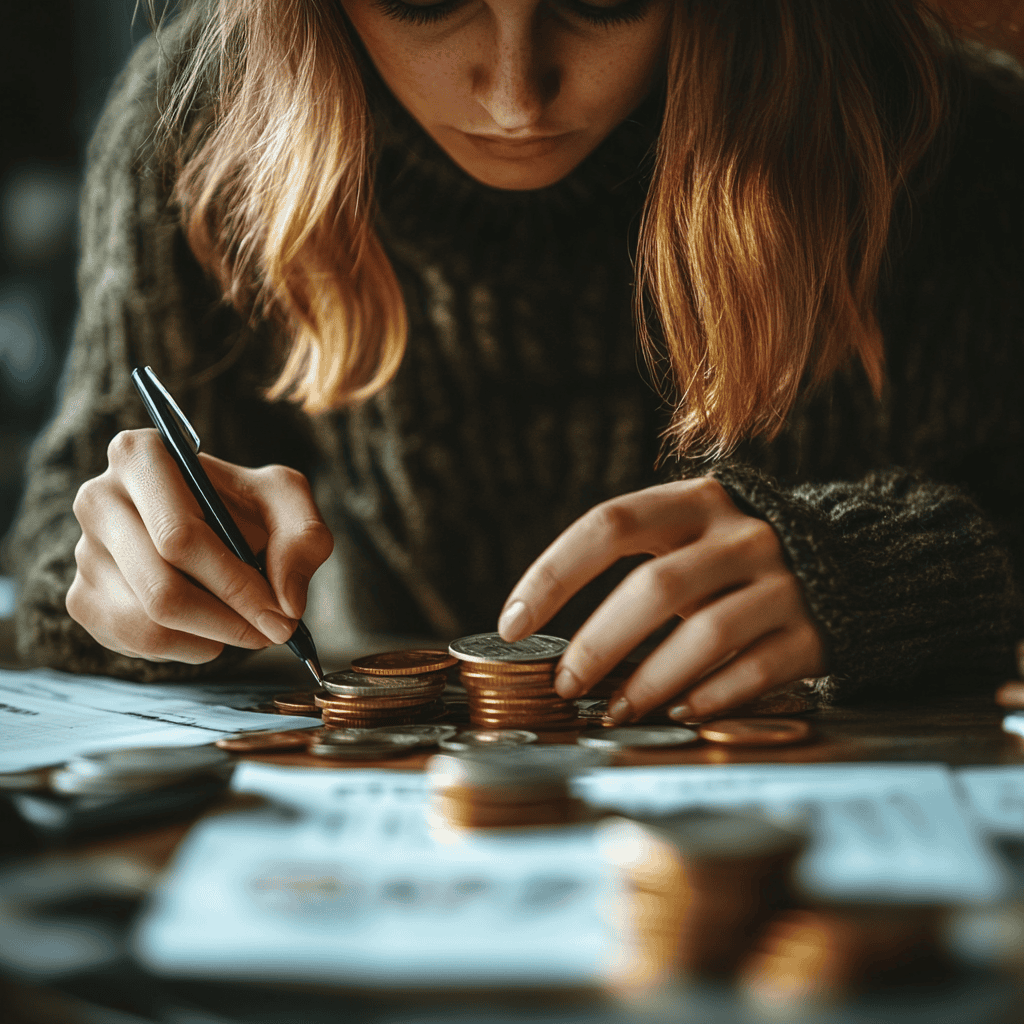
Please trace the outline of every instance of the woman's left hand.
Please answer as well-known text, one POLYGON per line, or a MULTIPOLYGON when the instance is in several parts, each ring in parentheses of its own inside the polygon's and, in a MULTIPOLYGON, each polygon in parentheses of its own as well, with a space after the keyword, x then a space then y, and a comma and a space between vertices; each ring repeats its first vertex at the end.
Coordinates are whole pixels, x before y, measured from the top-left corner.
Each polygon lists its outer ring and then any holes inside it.
POLYGON ((621 725, 675 698, 668 715, 679 722, 706 719, 793 681, 826 673, 824 644, 806 606, 800 582, 787 567, 778 538, 768 523, 741 513, 720 483, 706 477, 656 486, 602 502, 564 531, 529 568, 509 595, 499 621, 499 633, 509 642, 539 630, 577 591, 622 557, 645 553, 654 556, 632 571, 582 625, 562 657, 554 685, 563 699, 579 698, 660 625, 677 615, 682 621, 609 701, 609 716, 621 725))

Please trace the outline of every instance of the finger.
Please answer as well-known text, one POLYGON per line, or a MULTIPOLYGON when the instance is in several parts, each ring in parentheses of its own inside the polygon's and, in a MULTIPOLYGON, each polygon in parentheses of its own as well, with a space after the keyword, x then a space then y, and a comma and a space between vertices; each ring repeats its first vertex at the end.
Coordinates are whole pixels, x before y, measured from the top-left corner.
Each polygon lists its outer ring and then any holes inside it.
POLYGON ((566 700, 584 694, 659 626, 675 615, 686 615, 706 603, 710 597, 749 581, 749 567, 736 557, 731 545, 704 537, 699 541, 644 563, 631 572, 612 592, 575 634, 560 661, 555 683, 556 690, 566 700))
POLYGON ((198 664, 210 661, 222 652, 223 644, 160 626, 149 619, 109 554, 84 535, 76 549, 77 571, 66 598, 66 606, 70 615, 101 645, 122 655, 158 662, 170 661, 198 664))
POLYGON ((696 722, 716 717, 728 710, 765 694, 777 687, 795 680, 821 674, 821 641, 812 625, 805 623, 798 626, 781 630, 764 637, 718 671, 713 672, 694 686, 667 714, 678 722, 696 722))
POLYGON ((781 575, 767 577, 716 600, 682 623, 644 660, 619 693, 609 699, 609 716, 619 723, 633 720, 691 687, 719 665, 733 651, 742 651, 766 635, 803 619, 804 615, 797 584, 791 577, 781 575))
POLYGON ((158 554, 165 562, 189 575, 273 642, 284 643, 291 637, 296 624, 283 615, 269 584, 258 571, 240 561, 218 537, 204 520, 200 509, 174 462, 152 431, 126 431, 116 437, 108 450, 111 470, 135 507, 158 554))
POLYGON ((103 544, 142 610, 151 621, 170 630, 205 638, 219 643, 250 649, 262 649, 268 645, 268 639, 244 618, 213 595, 203 590, 163 559, 157 551, 136 509, 128 501, 109 496, 105 515, 94 527, 97 540, 103 544))
POLYGON ((660 485, 609 500, 593 508, 564 531, 528 569, 509 595, 499 619, 498 630, 505 640, 514 640, 526 635, 548 620, 580 589, 621 558, 642 553, 663 554, 696 539, 705 527, 713 498, 711 488, 722 488, 717 482, 701 479, 660 485))
POLYGON ((334 547, 334 539, 313 500, 308 481, 304 475, 288 467, 277 465, 263 467, 257 470, 243 470, 226 463, 220 463, 234 479, 233 489, 238 498, 248 502, 253 513, 264 525, 268 533, 266 552, 266 567, 269 580, 282 609, 294 620, 304 613, 309 582, 316 571, 330 555, 334 547))

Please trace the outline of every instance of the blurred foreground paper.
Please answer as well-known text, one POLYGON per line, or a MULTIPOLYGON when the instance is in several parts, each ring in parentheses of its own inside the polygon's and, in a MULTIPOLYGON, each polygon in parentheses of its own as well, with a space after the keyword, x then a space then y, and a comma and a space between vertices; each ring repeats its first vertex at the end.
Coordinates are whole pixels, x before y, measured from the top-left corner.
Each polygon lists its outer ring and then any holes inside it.
MULTIPOLYGON (((415 771, 299 769, 247 762, 238 767, 231 788, 271 797, 279 807, 201 822, 185 842, 136 934, 136 951, 150 970, 177 976, 292 981, 388 988, 586 984, 599 981, 612 941, 601 920, 613 886, 590 827, 453 836, 430 832, 426 822, 426 781, 415 771)), ((807 816, 813 843, 799 868, 807 889, 823 897, 901 903, 976 903, 999 898, 1005 891, 1004 875, 957 799, 946 767, 930 765, 739 766, 597 769, 578 780, 577 792, 596 806, 624 811, 662 813, 693 806, 754 807, 780 817, 807 816)))
POLYGON ((219 693, 216 684, 141 684, 101 677, 73 675, 47 670, 0 671, 0 772, 60 763, 80 753, 131 746, 204 744, 232 732, 265 728, 282 729, 310 726, 311 719, 254 713, 227 706, 226 702, 251 703, 245 690, 227 685, 219 693))

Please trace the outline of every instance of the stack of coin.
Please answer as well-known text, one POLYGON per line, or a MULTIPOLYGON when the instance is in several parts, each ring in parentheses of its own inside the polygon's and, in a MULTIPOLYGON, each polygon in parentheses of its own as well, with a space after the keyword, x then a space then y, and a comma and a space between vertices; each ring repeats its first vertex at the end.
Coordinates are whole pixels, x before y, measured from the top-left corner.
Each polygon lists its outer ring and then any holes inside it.
POLYGON ((945 965, 939 949, 939 916, 934 908, 888 907, 847 907, 822 909, 792 909, 775 916, 761 935, 756 949, 739 971, 739 987, 746 1000, 772 1015, 788 1017, 842 1001, 867 989, 884 984, 934 981, 945 965))
POLYGON ((460 661, 460 681, 467 692, 471 722, 478 727, 488 729, 530 729, 536 731, 556 731, 578 726, 579 720, 575 701, 561 699, 553 687, 555 664, 568 645, 564 639, 536 634, 508 644, 496 632, 462 638, 450 644, 449 653, 460 661))
POLYGON ((441 695, 448 679, 444 671, 421 675, 373 675, 358 671, 347 670, 326 675, 323 680, 323 691, 314 694, 314 703, 320 709, 324 723, 332 726, 369 728, 426 722, 445 713, 441 695))
POLYGON ((605 856, 619 871, 620 885, 612 919, 619 936, 619 961, 611 967, 611 987, 629 991, 649 989, 692 977, 720 977, 731 973, 748 952, 760 925, 789 899, 789 874, 803 843, 803 836, 751 814, 696 810, 664 817, 639 820, 612 818, 601 825, 601 846, 605 856))
POLYGON ((61 768, 51 773, 50 784, 56 792, 71 795, 110 796, 144 792, 208 776, 223 779, 230 775, 234 762, 229 754, 211 745, 188 747, 151 747, 111 750, 74 757, 61 768))
POLYGON ((561 825, 580 821, 585 805, 571 796, 569 785, 572 774, 608 763, 606 755, 569 746, 521 747, 477 749, 456 754, 434 755, 427 764, 429 800, 428 819, 436 826, 460 829, 481 829, 561 825))

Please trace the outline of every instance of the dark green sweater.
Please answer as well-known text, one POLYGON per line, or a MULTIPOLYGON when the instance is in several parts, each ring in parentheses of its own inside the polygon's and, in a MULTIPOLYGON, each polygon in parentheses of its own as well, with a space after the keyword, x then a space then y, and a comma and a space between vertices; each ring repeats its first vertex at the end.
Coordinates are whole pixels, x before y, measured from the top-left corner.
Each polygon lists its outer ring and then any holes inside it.
MULTIPOLYGON (((411 325, 408 353, 394 382, 359 408, 312 420, 284 403, 270 404, 258 397, 277 365, 270 327, 249 328, 220 300, 187 248, 151 147, 161 58, 147 40, 119 80, 91 145, 82 216, 79 320, 57 417, 34 447, 25 502, 12 540, 21 588, 19 649, 30 662, 141 679, 191 675, 208 670, 125 659, 97 646, 64 610, 79 530, 70 509, 78 485, 106 468, 106 443, 121 429, 149 425, 128 378, 133 365, 151 364, 193 420, 208 452, 248 466, 283 461, 311 475, 322 510, 339 539, 349 583, 369 628, 440 637, 491 630, 508 590, 533 558, 574 519, 605 498, 676 476, 713 469, 741 507, 774 525, 829 648, 832 674, 817 685, 825 698, 930 687, 937 676, 994 682, 1012 671, 1012 643, 1024 630, 1019 582, 1024 572, 1024 141, 1020 85, 1009 74, 974 67, 964 116, 943 178, 916 206, 913 241, 898 254, 879 300, 889 378, 880 404, 854 368, 800 404, 776 442, 749 444, 724 466, 668 464, 654 471, 665 415, 644 375, 631 315, 631 249, 645 186, 642 168, 661 114, 651 99, 568 178, 537 193, 509 193, 481 186, 455 167, 393 100, 374 86, 378 158, 379 231, 405 293, 411 325)), ((569 634, 625 565, 578 597, 545 631, 569 634)))

